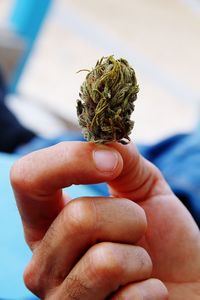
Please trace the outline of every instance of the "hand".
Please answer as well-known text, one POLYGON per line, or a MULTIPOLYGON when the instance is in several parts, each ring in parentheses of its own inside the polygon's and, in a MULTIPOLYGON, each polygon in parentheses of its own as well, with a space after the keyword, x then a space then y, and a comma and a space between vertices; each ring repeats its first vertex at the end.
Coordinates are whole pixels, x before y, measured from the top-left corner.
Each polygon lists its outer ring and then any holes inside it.
POLYGON ((171 191, 157 169, 139 156, 133 146, 123 146, 116 144, 107 147, 84 143, 63 143, 61 144, 29 155, 17 162, 12 169, 11 178, 24 227, 26 240, 33 251, 33 258, 25 273, 25 281, 28 287, 43 299, 104 299, 112 293, 112 299, 167 299, 167 291, 161 282, 155 278, 162 280, 168 287, 170 299, 198 299, 200 294, 200 240, 199 231, 191 216, 171 191), (113 198, 89 198, 70 201, 62 194, 62 188, 71 184, 102 182, 109 182, 113 198), (103 159, 98 167, 94 163, 93 154, 96 149, 106 150, 109 161, 103 159), (144 210, 148 221, 148 226, 146 231, 146 220, 144 210), (137 204, 124 198, 135 200, 137 204), (113 150, 115 159, 110 155, 113 150))

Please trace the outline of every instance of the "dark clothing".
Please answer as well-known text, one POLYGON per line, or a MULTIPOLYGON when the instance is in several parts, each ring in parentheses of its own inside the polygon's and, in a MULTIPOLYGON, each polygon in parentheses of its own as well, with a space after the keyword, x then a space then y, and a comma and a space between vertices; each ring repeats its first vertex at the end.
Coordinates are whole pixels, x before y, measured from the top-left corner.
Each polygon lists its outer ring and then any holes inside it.
POLYGON ((3 152, 12 153, 20 145, 28 143, 35 135, 32 131, 23 127, 14 115, 7 107, 5 103, 6 88, 1 72, 0 73, 0 151, 3 152))

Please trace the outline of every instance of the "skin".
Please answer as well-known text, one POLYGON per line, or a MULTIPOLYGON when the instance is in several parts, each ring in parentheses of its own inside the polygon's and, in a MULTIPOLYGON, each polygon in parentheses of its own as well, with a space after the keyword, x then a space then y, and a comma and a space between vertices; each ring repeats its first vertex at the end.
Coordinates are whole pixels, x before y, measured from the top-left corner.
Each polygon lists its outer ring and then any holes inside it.
POLYGON ((26 241, 33 252, 33 258, 25 270, 24 277, 25 283, 30 290, 42 299, 76 299, 149 300, 179 300, 190 299, 195 300, 200 299, 200 232, 191 215, 172 192, 157 168, 140 156, 133 145, 123 146, 119 144, 112 144, 108 146, 101 146, 90 143, 72 142, 65 142, 49 148, 29 154, 15 163, 11 171, 11 181, 15 194, 24 229, 26 241), (94 183, 108 181, 111 197, 89 197, 77 198, 72 201, 62 192, 62 188, 75 184, 94 183), (96 162, 95 158, 101 158, 100 165, 96 162))

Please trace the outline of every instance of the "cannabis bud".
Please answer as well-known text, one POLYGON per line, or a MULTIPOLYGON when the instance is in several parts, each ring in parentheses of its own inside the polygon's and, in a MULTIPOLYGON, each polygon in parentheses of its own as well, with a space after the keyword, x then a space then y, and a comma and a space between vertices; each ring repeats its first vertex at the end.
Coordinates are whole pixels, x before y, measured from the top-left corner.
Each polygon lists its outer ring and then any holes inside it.
POLYGON ((97 61, 95 68, 90 71, 86 70, 88 73, 85 80, 81 86, 79 95, 81 99, 77 101, 77 114, 79 119, 79 123, 83 130, 84 137, 89 141, 97 143, 109 143, 115 141, 117 141, 123 144, 127 144, 130 140, 129 135, 130 134, 134 124, 130 119, 131 114, 134 110, 134 102, 137 98, 137 94, 139 90, 134 70, 125 59, 116 59, 112 56, 104 57, 97 61))

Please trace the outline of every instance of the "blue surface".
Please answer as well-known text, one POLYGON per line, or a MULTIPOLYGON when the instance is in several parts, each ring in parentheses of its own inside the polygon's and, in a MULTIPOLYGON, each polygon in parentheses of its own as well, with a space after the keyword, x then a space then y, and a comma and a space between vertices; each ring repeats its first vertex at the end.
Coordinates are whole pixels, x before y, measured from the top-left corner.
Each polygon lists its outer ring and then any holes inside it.
POLYGON ((52 0, 19 0, 15 0, 15 1, 11 14, 10 20, 17 33, 26 38, 32 43, 37 36, 37 35, 46 14, 52 2, 52 0))
MULTIPOLYGON (((1 236, 0 253, 0 299, 14 300, 37 299, 25 287, 23 281, 23 272, 26 265, 31 257, 31 253, 24 241, 22 227, 12 191, 9 181, 9 174, 10 168, 16 158, 15 156, 0 154, 0 238, 1 236)), ((73 186, 67 189, 68 194, 72 197, 87 196, 97 196, 102 194, 89 187, 80 185, 81 186, 73 186)))
POLYGON ((53 0, 15 0, 12 10, 10 18, 10 22, 14 30, 18 35, 24 39, 25 45, 24 53, 22 55, 21 59, 18 64, 16 70, 13 75, 10 85, 10 90, 13 92, 15 89, 24 67, 30 54, 32 50, 33 45, 41 28, 42 24, 51 5, 52 1, 53 0))
POLYGON ((172 190, 187 208, 191 213, 199 228, 200 228, 200 157, 200 125, 194 131, 189 134, 181 134, 169 137, 169 138, 164 140, 157 144, 150 146, 141 146, 140 151, 144 156, 158 167, 169 184, 172 190))

